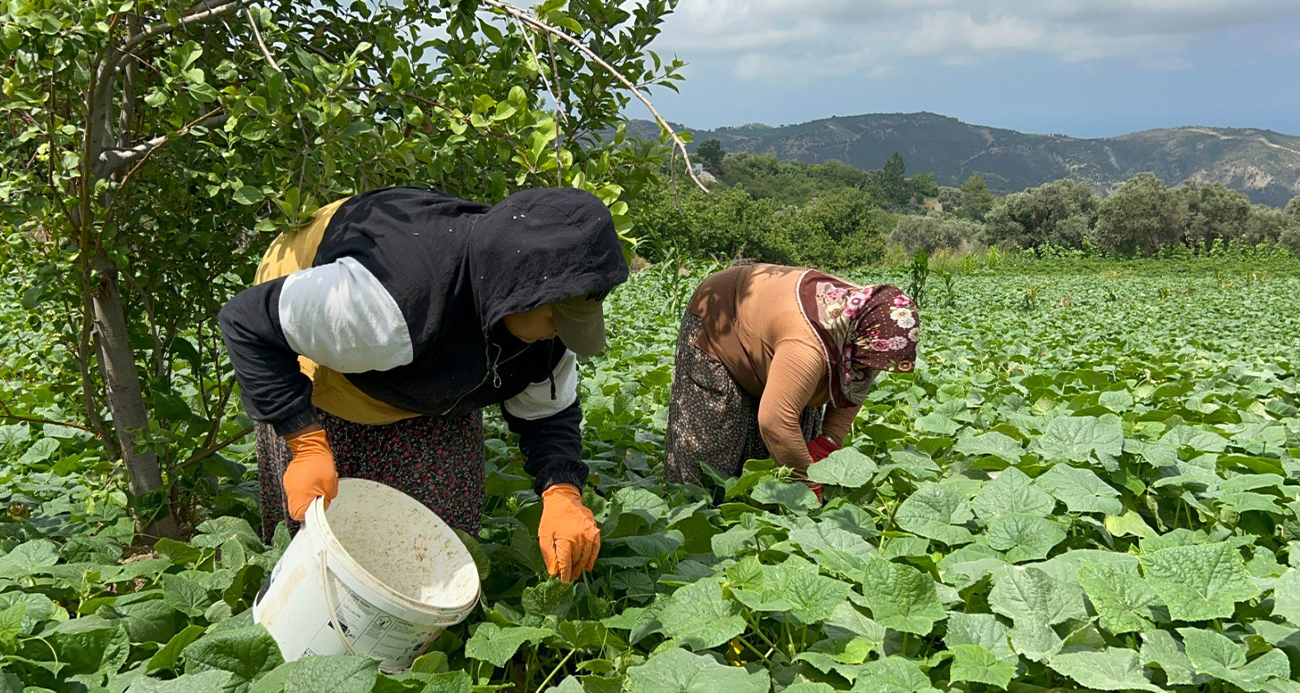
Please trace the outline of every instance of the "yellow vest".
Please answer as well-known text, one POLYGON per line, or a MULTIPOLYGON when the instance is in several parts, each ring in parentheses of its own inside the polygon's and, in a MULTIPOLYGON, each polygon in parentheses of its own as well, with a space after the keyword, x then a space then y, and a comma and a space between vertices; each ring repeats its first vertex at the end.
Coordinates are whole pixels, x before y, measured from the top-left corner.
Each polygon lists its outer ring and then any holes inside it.
MULTIPOLYGON (((357 389, 343 374, 315 363, 306 357, 299 356, 300 371, 312 380, 313 387, 312 402, 317 407, 337 417, 356 423, 372 425, 388 424, 418 415, 376 400, 357 389)), ((323 207, 315 214, 311 223, 299 229, 281 234, 273 241, 263 257, 256 273, 254 283, 258 284, 285 276, 299 270, 310 267, 329 221, 337 210, 349 198, 344 198, 323 207)))

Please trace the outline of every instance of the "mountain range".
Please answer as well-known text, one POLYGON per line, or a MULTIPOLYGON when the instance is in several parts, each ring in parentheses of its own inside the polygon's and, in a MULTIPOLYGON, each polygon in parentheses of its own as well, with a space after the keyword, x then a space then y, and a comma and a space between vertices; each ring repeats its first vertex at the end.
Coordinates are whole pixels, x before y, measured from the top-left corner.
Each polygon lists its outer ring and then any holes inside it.
MULTIPOLYGON (((895 150, 903 156, 908 173, 932 172, 940 185, 958 186, 974 172, 982 175, 990 187, 999 192, 1013 192, 1063 178, 1093 181, 1102 191, 1110 191, 1139 172, 1151 171, 1175 186, 1187 181, 1218 182, 1247 194, 1254 201, 1281 207, 1300 192, 1300 137, 1262 129, 1194 126, 1154 129, 1106 138, 1078 138, 1057 134, 1029 134, 1013 130, 966 123, 947 116, 924 112, 830 117, 799 124, 776 126, 757 124, 702 130, 683 127, 694 135, 695 144, 716 137, 726 151, 770 154, 780 159, 817 163, 832 158, 865 170, 880 169, 895 150)), ((632 121, 628 133, 655 136, 658 128, 650 121, 632 121)))

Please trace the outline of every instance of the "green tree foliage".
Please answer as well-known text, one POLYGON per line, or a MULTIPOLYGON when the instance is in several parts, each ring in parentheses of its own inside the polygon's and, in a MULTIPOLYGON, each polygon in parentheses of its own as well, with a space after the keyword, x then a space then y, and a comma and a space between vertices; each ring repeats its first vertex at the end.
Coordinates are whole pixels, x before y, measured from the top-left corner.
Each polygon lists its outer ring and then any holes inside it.
POLYGON ((720 141, 716 138, 703 141, 698 146, 696 152, 696 156, 706 169, 712 173, 720 173, 723 168, 723 161, 726 153, 723 149, 720 141))
POLYGON ((939 194, 939 188, 932 173, 918 173, 908 179, 908 186, 911 198, 920 201, 930 198, 937 198, 939 194))
MULTIPOLYGON (((586 187, 610 205, 621 234, 630 231, 626 201, 654 178, 662 148, 624 143, 621 131, 608 141, 583 139, 585 133, 614 130, 631 98, 616 78, 566 42, 506 20, 475 1, 356 3, 335 0, 255 6, 252 0, 195 3, 191 0, 50 0, 0 6, 0 64, 6 65, 0 109, 0 226, 16 228, 19 241, 0 252, 19 255, 33 278, 25 302, 35 318, 62 326, 65 348, 51 354, 50 378, 114 456, 123 458, 142 517, 160 513, 163 485, 198 471, 181 462, 244 428, 226 417, 235 390, 213 321, 221 302, 250 280, 252 265, 271 233, 292 228, 323 203, 373 187, 396 184, 425 185, 492 202, 519 186, 586 187)), ((678 78, 679 61, 663 61, 647 51, 674 0, 651 0, 628 12, 612 0, 545 3, 536 18, 581 38, 633 84, 666 84, 678 78)))
POLYGON ((1285 209, 1286 213, 1300 221, 1300 195, 1292 198, 1288 203, 1285 209))
POLYGON ((979 222, 983 222, 991 209, 996 198, 981 175, 977 173, 967 178, 960 188, 960 212, 963 217, 979 222))
POLYGON ((1186 243, 1194 247, 1207 248, 1216 241, 1225 242, 1238 238, 1242 233, 1252 210, 1251 202, 1245 194, 1228 188, 1220 183, 1205 184, 1189 181, 1178 190, 1186 211, 1186 231, 1184 237, 1186 243))
POLYGON ((723 187, 706 196, 694 190, 659 189, 633 211, 635 222, 645 240, 639 251, 654 262, 675 252, 691 257, 713 257, 723 259, 748 259, 777 263, 830 268, 850 268, 873 262, 883 255, 885 238, 893 224, 893 216, 877 207, 870 198, 859 190, 846 188, 817 197, 803 205, 781 205, 769 198, 755 199, 740 187, 723 187))
POLYGON ((1164 246, 1183 238, 1185 207, 1178 192, 1170 189, 1160 178, 1151 173, 1141 173, 1121 186, 1115 193, 1104 199, 1098 210, 1098 217, 1094 232, 1094 240, 1098 248, 1109 255, 1120 257, 1153 256, 1164 246))
POLYGON ((720 176, 721 181, 726 184, 741 187, 756 199, 771 199, 781 204, 801 205, 817 197, 849 188, 861 191, 880 200, 879 190, 873 174, 835 160, 830 160, 817 164, 778 160, 770 155, 756 155, 741 153, 726 156, 720 176))
POLYGON ((1053 245, 1072 248, 1083 247, 1096 220, 1101 199, 1089 183, 1070 180, 1062 180, 1006 196, 997 200, 986 216, 986 242, 1025 248, 1036 248, 1043 245, 1053 245))
POLYGON ((879 183, 883 199, 887 202, 899 206, 907 205, 912 194, 907 185, 905 162, 899 153, 895 152, 887 161, 880 172, 879 183))
POLYGON ((889 245, 898 245, 910 253, 920 249, 930 253, 941 248, 963 249, 978 244, 983 233, 983 226, 968 219, 946 216, 902 215, 888 238, 889 245))

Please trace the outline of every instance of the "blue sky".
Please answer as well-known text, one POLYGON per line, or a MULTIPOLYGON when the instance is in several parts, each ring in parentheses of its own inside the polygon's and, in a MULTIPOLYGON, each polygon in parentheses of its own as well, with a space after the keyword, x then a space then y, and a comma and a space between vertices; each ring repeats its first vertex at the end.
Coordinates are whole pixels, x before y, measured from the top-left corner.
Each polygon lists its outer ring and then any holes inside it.
MULTIPOLYGON (((676 55, 689 63, 680 95, 660 89, 653 98, 665 118, 699 128, 760 122, 776 125, 858 113, 932 111, 973 123, 1034 132, 1097 138, 1156 127, 1195 125, 1267 128, 1300 136, 1300 0, 682 0, 654 47, 664 55, 676 55)), ((633 107, 632 117, 645 117, 633 107)))

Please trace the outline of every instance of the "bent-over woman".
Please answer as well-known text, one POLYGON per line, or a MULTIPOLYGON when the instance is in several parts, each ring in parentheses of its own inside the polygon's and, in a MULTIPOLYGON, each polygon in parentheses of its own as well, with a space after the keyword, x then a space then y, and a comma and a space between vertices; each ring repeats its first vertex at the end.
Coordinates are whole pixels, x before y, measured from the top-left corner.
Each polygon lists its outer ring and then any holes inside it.
MULTIPOLYGON (((793 471, 794 478, 805 481, 807 467, 839 448, 879 372, 913 370, 919 333, 919 317, 914 302, 894 285, 858 286, 816 270, 767 264, 729 268, 705 279, 694 294, 679 331, 666 438, 665 481, 702 484, 701 463, 708 464, 725 476, 738 475, 745 460, 770 458, 793 471)), ((819 496, 821 487, 808 483, 819 496)))
POLYGON ((476 534, 484 503, 485 448, 481 409, 499 404, 510 430, 517 434, 543 505, 539 540, 548 570, 566 580, 593 566, 600 544, 599 530, 580 493, 589 473, 582 457, 575 353, 595 354, 605 346, 602 298, 627 278, 628 270, 610 213, 594 195, 574 189, 520 191, 494 206, 459 199, 433 190, 408 187, 367 192, 323 207, 309 226, 280 236, 265 254, 253 286, 236 295, 220 312, 220 323, 248 413, 255 419, 264 535, 285 519, 295 529, 313 499, 337 495, 339 474, 387 483, 420 501, 454 527, 476 534))

